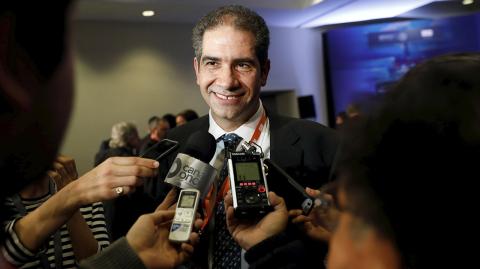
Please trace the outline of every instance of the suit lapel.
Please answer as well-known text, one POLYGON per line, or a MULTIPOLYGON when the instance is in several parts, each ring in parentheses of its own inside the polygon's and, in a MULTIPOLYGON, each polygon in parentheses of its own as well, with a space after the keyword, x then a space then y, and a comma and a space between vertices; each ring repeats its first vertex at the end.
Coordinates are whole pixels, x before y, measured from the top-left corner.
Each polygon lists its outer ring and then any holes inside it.
POLYGON ((276 115, 269 115, 270 133, 271 138, 270 147, 270 156, 272 160, 282 167, 297 167, 301 166, 303 162, 302 160, 303 152, 302 148, 296 144, 300 143, 301 138, 295 131, 284 127, 288 119, 280 117, 276 115))

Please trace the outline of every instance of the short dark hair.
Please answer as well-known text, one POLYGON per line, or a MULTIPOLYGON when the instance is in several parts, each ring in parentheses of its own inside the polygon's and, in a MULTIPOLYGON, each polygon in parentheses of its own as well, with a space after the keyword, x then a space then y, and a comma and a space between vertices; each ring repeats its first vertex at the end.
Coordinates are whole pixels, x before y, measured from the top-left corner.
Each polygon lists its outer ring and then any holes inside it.
POLYGON ((347 209, 395 243, 402 256, 405 265, 409 268, 432 268, 437 263, 465 261, 474 257, 454 255, 467 240, 473 241, 473 225, 468 218, 476 209, 478 202, 472 200, 478 193, 474 187, 480 175, 478 168, 480 153, 480 75, 480 53, 447 55, 434 58, 411 69, 386 97, 377 111, 344 130, 345 141, 338 167, 342 186, 347 198, 347 209))
POLYGON ((169 123, 170 128, 172 128, 176 127, 176 119, 175 115, 171 114, 172 113, 168 113, 164 115, 163 114, 162 119, 163 119, 169 123))
POLYGON ((269 30, 263 18, 253 11, 245 7, 238 5, 230 5, 218 8, 210 12, 199 20, 193 29, 192 38, 193 48, 195 52, 195 57, 200 60, 202 53, 202 44, 205 31, 216 28, 216 27, 230 23, 236 28, 242 30, 250 32, 255 36, 255 53, 261 65, 265 64, 268 58, 268 51, 270 39, 269 38, 269 30))
POLYGON ((178 115, 183 116, 187 122, 198 118, 198 114, 195 111, 191 109, 187 109, 179 113, 178 115))

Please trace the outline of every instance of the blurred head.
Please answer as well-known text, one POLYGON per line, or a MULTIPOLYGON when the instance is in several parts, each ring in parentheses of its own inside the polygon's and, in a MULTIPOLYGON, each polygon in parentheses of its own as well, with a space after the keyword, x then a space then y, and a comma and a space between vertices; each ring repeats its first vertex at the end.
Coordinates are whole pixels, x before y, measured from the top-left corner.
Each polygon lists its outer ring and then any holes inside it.
POLYGON ((169 113, 164 115, 163 114, 162 119, 163 119, 168 122, 169 126, 170 129, 176 127, 176 116, 172 114, 169 113))
POLYGON ((468 255, 469 246, 477 241, 473 235, 478 228, 470 215, 476 211, 476 194, 475 181, 480 175, 477 167, 480 159, 480 83, 480 56, 476 54, 457 54, 438 57, 427 61, 410 70, 385 99, 379 110, 345 131, 345 141, 338 167, 341 184, 341 204, 344 210, 338 227, 331 241, 329 268, 355 268, 360 255, 377 256, 375 260, 379 262, 389 257, 394 260, 397 255, 398 265, 408 268, 462 267, 462 263, 470 264, 475 261, 475 255, 468 255), (366 252, 367 246, 387 246, 366 252), (389 250, 389 254, 378 255, 383 251, 389 250))
POLYGON ((73 83, 72 60, 70 45, 70 26, 69 19, 70 1, 51 2, 23 1, 15 1, 5 0, 0 2, 0 130, 0 173, 5 180, 0 192, 2 198, 6 195, 19 190, 33 180, 41 178, 52 163, 61 144, 71 111, 73 83))
POLYGON ((224 6, 209 13, 198 22, 193 31, 193 46, 195 50, 194 66, 199 87, 203 98, 210 108, 211 115, 222 128, 234 129, 244 123, 255 113, 259 106, 260 88, 266 84, 270 65, 268 58, 269 31, 263 18, 251 10, 241 6, 224 6))
POLYGON ((357 117, 361 115, 361 111, 358 105, 358 104, 353 103, 349 105, 348 106, 346 110, 346 114, 348 117, 349 118, 353 118, 357 117))
POLYGON ((338 114, 336 117, 335 124, 337 126, 339 126, 345 123, 346 122, 348 117, 347 116, 346 112, 343 111, 339 113, 338 114))
POLYGON ((157 126, 154 129, 151 134, 151 138, 154 140, 159 141, 165 138, 166 136, 167 131, 170 129, 169 124, 166 120, 162 119, 161 118, 158 122, 157 126))
POLYGON ((110 148, 116 148, 125 147, 133 149, 138 149, 140 145, 140 140, 136 126, 132 123, 126 122, 121 122, 116 124, 112 126, 111 137, 109 144, 110 148))
POLYGON ((161 119, 157 116, 153 116, 149 118, 148 123, 149 131, 151 134, 153 130, 157 127, 158 123, 160 120, 161 119))
POLYGON ((198 118, 198 115, 194 110, 188 109, 179 113, 176 117, 176 125, 182 125, 188 122, 198 118))

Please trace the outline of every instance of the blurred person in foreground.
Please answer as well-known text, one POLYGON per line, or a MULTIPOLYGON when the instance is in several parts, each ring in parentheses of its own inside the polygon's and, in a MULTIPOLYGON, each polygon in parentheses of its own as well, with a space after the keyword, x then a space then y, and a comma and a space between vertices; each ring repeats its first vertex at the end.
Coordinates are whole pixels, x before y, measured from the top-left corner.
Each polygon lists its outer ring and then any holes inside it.
MULTIPOLYGON (((476 210, 476 180, 480 175, 477 166, 480 160, 480 75, 480 54, 453 54, 434 58, 418 65, 408 72, 405 76, 387 96, 377 111, 362 118, 360 123, 346 128, 345 141, 338 167, 338 222, 325 239, 330 240, 327 267, 332 269, 353 268, 466 268, 478 262, 473 247, 477 240, 478 223, 473 215, 476 210)), ((297 267, 305 258, 304 246, 298 241, 286 241, 281 237, 287 222, 287 211, 281 198, 273 194, 271 200, 276 209, 257 223, 242 222, 233 217, 231 194, 224 199, 227 206, 227 223, 229 230, 240 245, 247 249, 246 257, 252 267, 297 267)), ((309 223, 313 235, 323 227, 315 227, 321 219, 320 209, 316 209, 304 223, 309 223)), ((318 260, 318 267, 324 261, 318 260)))
MULTIPOLYGON (((73 83, 70 17, 72 5, 70 1, 50 2, 13 1, 5 0, 0 2, 0 126, 2 130, 0 134, 0 174, 3 180, 0 195, 0 200, 19 191, 29 184, 43 177, 55 158, 62 141, 72 107, 73 83)), ((192 244, 173 245, 167 240, 169 224, 175 212, 167 209, 174 199, 166 199, 165 203, 160 205, 155 212, 141 216, 126 236, 113 244, 103 252, 82 262, 80 268, 170 268, 182 263, 193 250, 192 244)), ((130 192, 137 185, 142 185, 144 177, 150 177, 154 175, 159 164, 155 161, 133 157, 116 157, 111 158, 81 177, 68 184, 45 202, 59 200, 53 205, 64 209, 54 212, 55 216, 43 216, 42 219, 56 229, 66 222, 80 206, 96 201, 111 199, 130 192), (86 181, 92 182, 87 189, 81 188, 86 181)), ((0 253, 0 268, 15 268, 6 261, 4 255, 0 253)), ((0 207, 0 216, 2 223, 6 216, 5 206, 0 207)), ((5 235, 2 231, 0 247, 3 248, 5 235)), ((193 233, 190 241, 194 242, 197 235, 193 233)), ((37 229, 45 229, 42 225, 37 229)))

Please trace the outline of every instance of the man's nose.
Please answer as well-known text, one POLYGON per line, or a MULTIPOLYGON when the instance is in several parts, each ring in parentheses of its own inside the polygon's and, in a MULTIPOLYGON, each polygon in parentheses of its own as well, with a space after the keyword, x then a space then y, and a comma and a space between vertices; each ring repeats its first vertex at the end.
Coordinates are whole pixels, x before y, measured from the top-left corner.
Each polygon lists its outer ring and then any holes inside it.
POLYGON ((225 67, 224 69, 223 67, 217 79, 217 85, 219 85, 226 89, 231 90, 237 88, 240 84, 237 75, 233 69, 234 68, 229 67, 225 67))

